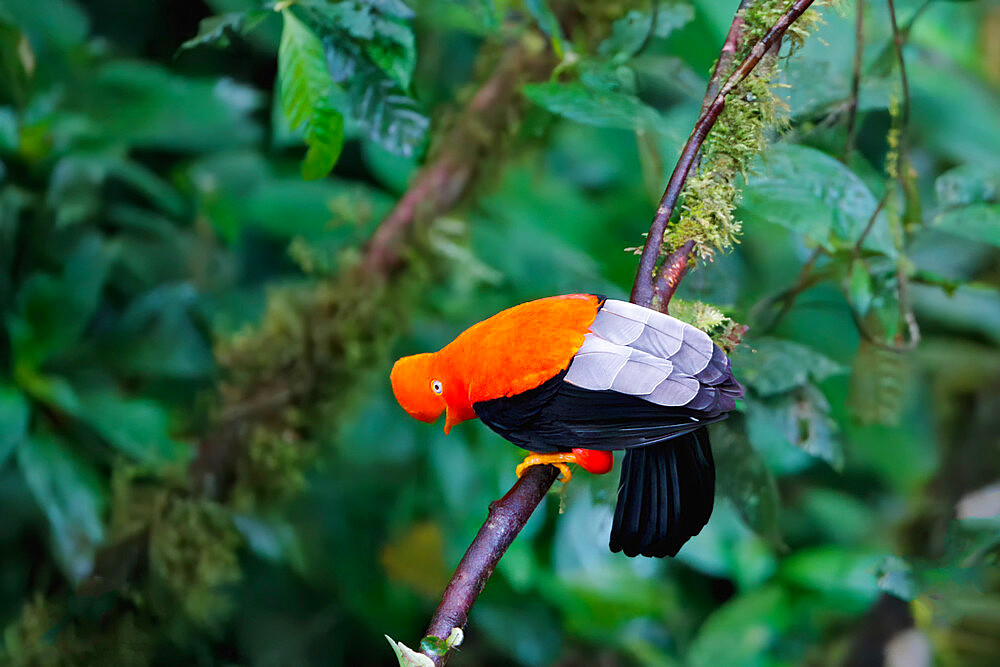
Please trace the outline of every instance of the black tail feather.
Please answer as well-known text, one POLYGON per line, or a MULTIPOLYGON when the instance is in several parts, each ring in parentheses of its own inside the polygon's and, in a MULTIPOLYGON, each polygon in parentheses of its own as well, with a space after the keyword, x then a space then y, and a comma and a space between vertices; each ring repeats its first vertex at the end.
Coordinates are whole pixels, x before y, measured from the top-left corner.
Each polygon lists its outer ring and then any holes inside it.
POLYGON ((714 502, 715 472, 707 429, 703 427, 660 444, 627 450, 622 464, 619 490, 609 546, 613 552, 623 551, 627 556, 674 556, 689 539, 700 532, 710 517, 714 502))

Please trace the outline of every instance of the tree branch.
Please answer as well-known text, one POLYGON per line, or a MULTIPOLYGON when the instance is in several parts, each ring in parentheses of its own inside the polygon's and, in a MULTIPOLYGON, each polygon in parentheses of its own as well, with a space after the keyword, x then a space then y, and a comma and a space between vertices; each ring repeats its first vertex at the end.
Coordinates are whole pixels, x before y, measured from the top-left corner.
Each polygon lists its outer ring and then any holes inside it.
MULTIPOLYGON (((464 628, 470 610, 503 555, 554 482, 558 474, 554 466, 531 467, 503 498, 491 504, 487 519, 458 566, 427 629, 426 636, 440 640, 447 638, 454 628, 464 628)), ((674 206, 702 144, 721 113, 727 96, 756 66, 770 49, 778 43, 790 25, 811 5, 814 0, 797 0, 754 47, 746 58, 719 89, 718 82, 735 55, 743 21, 741 11, 746 4, 744 0, 736 14, 709 85, 708 98, 712 100, 701 114, 674 170, 658 209, 646 241, 632 292, 632 302, 648 307, 652 305, 655 292, 652 279, 664 233, 674 206)), ((693 243, 687 243, 668 259, 669 273, 665 273, 660 289, 662 294, 668 294, 667 301, 686 270, 693 243)), ((452 651, 440 652, 427 647, 421 651, 438 667, 445 665, 452 651)))
MULTIPOLYGON (((745 79, 772 47, 778 44, 791 24, 812 5, 815 0, 796 0, 768 31, 753 47, 749 54, 728 78, 712 102, 699 118, 681 153, 652 222, 642 252, 631 296, 633 303, 652 308, 655 294, 654 277, 663 242, 663 238, 678 199, 702 145, 724 109, 726 97, 735 87, 745 79)), ((691 255, 689 250, 682 258, 687 261, 691 255)), ((675 257, 674 261, 679 262, 682 257, 675 257)))
MULTIPOLYGON (((446 639, 454 628, 464 628, 470 610, 502 556, 524 526, 559 474, 554 465, 531 466, 501 500, 491 503, 487 518, 457 567, 427 628, 426 635, 446 639)), ((441 654, 427 650, 423 653, 431 658, 436 666, 445 665, 451 652, 441 654)))

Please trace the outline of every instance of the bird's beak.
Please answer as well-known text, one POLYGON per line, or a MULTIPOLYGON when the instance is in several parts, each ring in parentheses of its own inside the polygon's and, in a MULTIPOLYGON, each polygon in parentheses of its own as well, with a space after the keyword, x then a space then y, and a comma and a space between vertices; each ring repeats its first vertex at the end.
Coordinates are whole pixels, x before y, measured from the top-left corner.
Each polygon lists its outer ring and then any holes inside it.
POLYGON ((449 434, 451 429, 455 424, 460 423, 461 420, 456 418, 453 414, 453 412, 450 408, 446 408, 446 418, 444 428, 444 432, 446 435, 449 434))

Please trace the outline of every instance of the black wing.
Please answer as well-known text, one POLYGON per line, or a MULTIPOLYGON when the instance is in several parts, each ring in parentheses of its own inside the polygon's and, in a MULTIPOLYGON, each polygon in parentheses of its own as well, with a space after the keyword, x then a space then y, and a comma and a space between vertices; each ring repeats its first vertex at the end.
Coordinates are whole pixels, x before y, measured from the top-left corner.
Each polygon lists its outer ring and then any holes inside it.
POLYGON ((649 402, 640 398, 610 390, 588 390, 566 383, 564 371, 536 388, 518 395, 474 403, 472 407, 481 421, 508 440, 530 451, 545 453, 570 450, 577 447, 595 450, 619 450, 661 443, 725 418, 725 414, 707 416, 704 412, 682 407, 667 407, 649 402))

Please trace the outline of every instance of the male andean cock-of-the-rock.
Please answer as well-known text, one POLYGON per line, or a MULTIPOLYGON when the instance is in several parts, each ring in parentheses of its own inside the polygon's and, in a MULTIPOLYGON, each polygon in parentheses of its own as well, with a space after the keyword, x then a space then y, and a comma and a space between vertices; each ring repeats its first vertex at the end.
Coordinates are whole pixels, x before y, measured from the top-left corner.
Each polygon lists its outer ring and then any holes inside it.
POLYGON ((744 390, 733 377, 728 357, 703 331, 668 315, 627 302, 589 294, 572 294, 545 298, 514 306, 470 327, 438 352, 406 356, 395 363, 390 378, 397 401, 414 418, 431 423, 446 413, 445 433, 462 421, 477 418, 511 442, 531 452, 517 468, 518 476, 530 465, 558 465, 565 483, 572 475, 566 463, 576 463, 589 472, 601 474, 612 470, 612 450, 625 450, 610 540, 610 550, 632 556, 672 556, 707 523, 714 503, 715 473, 707 425, 724 419, 744 390))

